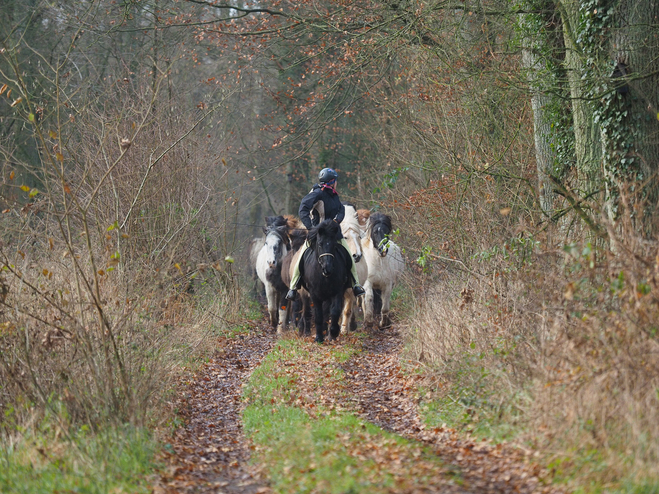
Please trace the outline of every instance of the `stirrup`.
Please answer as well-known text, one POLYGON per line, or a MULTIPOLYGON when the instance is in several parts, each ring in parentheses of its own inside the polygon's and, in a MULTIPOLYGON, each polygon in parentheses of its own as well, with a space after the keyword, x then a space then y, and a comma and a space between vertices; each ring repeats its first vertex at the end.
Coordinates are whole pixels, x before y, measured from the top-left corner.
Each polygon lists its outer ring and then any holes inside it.
POLYGON ((353 286, 353 293, 355 297, 358 297, 363 295, 366 293, 364 288, 358 284, 353 286))
POLYGON ((285 298, 292 301, 295 300, 297 293, 297 291, 292 289, 290 289, 287 293, 285 298))

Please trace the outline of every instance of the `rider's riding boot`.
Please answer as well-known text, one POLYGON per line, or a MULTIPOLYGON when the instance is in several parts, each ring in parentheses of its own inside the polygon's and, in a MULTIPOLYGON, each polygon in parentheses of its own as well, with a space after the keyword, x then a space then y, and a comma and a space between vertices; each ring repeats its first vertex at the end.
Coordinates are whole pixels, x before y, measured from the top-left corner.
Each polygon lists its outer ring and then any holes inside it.
POLYGON ((358 297, 365 294, 366 293, 364 288, 361 285, 357 284, 353 286, 353 293, 355 297, 358 297))
POLYGON ((292 301, 295 300, 297 293, 297 291, 293 289, 290 289, 287 293, 285 298, 292 301))

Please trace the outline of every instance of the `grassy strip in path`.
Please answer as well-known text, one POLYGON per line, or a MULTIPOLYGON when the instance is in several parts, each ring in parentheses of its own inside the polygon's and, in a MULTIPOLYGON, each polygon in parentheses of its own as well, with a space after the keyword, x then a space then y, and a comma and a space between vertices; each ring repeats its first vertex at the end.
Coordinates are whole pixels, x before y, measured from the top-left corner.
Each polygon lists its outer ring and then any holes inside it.
POLYGON ((253 373, 245 389, 244 397, 248 404, 243 415, 245 432, 256 443, 255 460, 264 465, 275 492, 305 492, 342 493, 410 491, 422 485, 438 485, 455 484, 457 479, 449 479, 439 459, 421 445, 388 433, 359 419, 350 408, 341 365, 356 351, 356 340, 343 337, 339 343, 324 346, 293 337, 281 340, 253 373))

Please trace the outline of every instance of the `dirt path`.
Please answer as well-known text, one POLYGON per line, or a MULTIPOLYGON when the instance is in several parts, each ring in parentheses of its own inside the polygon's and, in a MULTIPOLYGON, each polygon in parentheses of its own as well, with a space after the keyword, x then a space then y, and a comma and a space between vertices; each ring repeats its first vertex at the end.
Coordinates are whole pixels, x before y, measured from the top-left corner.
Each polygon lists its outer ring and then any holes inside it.
POLYGON ((184 393, 180 397, 177 406, 185 422, 184 426, 178 429, 171 441, 171 447, 166 455, 167 466, 166 473, 154 488, 154 494, 187 493, 238 493, 251 494, 272 492, 255 469, 247 464, 250 456, 250 449, 242 431, 241 414, 242 407, 241 396, 242 386, 251 372, 272 347, 277 337, 262 327, 251 329, 250 334, 229 338, 219 338, 217 350, 211 361, 204 365, 188 383, 184 393))
MULTIPOLYGON (((321 354, 331 354, 333 345, 313 346, 314 355, 321 360, 297 362, 299 375, 307 377, 300 380, 300 398, 295 402, 314 418, 318 405, 322 403, 328 409, 349 411, 389 431, 420 442, 430 447, 445 463, 439 471, 436 464, 399 456, 400 450, 392 446, 388 454, 377 458, 397 479, 398 488, 391 492, 494 493, 554 493, 559 491, 542 485, 539 478, 544 474, 529 455, 516 448, 473 441, 451 429, 436 428, 431 430, 424 427, 418 412, 415 378, 401 371, 402 338, 394 329, 383 332, 373 332, 361 340, 351 335, 342 336, 337 345, 361 345, 361 351, 341 365, 346 377, 342 384, 332 385, 314 374, 328 374, 330 358, 321 354), (320 396, 311 388, 322 382, 323 392, 320 396), (422 486, 411 478, 428 478, 422 486)), ((271 492, 267 482, 254 467, 249 465, 250 444, 244 437, 241 421, 242 402, 241 397, 242 386, 253 370, 274 345, 277 337, 266 328, 264 324, 237 338, 219 338, 217 353, 186 385, 177 405, 186 425, 177 430, 166 455, 167 472, 154 487, 154 494, 187 493, 227 493, 254 494, 271 492)), ((370 451, 382 451, 382 447, 371 447, 365 440, 354 454, 368 457, 370 451)))
POLYGON ((532 462, 530 455, 510 446, 492 445, 470 440, 451 429, 438 428, 430 430, 425 428, 419 415, 415 395, 416 388, 413 377, 401 373, 400 356, 403 340, 394 329, 383 332, 372 332, 362 343, 362 351, 342 366, 349 382, 348 396, 361 417, 387 430, 432 446, 436 453, 449 465, 453 466, 461 479, 460 486, 465 492, 484 493, 559 493, 555 488, 542 485, 538 477, 545 473, 532 462))

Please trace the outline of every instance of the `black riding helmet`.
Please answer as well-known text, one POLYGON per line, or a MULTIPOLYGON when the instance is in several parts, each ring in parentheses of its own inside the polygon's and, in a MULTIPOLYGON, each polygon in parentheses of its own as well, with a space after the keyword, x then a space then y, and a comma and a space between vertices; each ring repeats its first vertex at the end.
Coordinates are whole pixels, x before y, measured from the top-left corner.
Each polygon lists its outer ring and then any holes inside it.
POLYGON ((320 171, 318 179, 320 184, 321 183, 325 183, 325 184, 329 183, 338 178, 338 174, 334 169, 328 168, 324 168, 324 169, 320 171))

